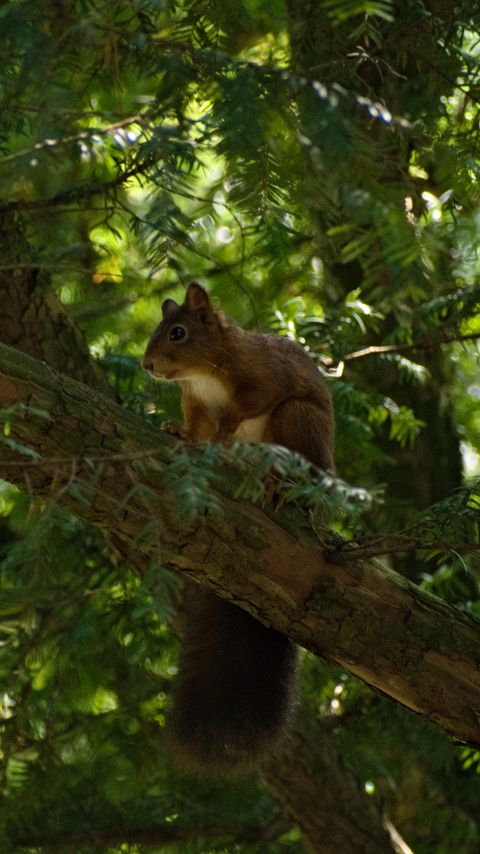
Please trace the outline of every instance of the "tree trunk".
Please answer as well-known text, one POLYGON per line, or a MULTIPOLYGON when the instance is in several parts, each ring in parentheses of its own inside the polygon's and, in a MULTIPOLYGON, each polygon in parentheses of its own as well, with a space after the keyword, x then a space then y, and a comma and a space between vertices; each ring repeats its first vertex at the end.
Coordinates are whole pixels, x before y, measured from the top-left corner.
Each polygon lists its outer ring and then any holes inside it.
POLYGON ((299 717, 265 775, 270 787, 285 811, 300 828, 308 854, 337 854, 350 851, 371 854, 396 850, 405 854, 409 850, 403 841, 398 845, 396 834, 382 817, 377 801, 365 793, 338 756, 332 735, 303 709, 299 717))
POLYGON ((21 226, 10 216, 3 215, 0 219, 0 244, 2 251, 0 266, 0 290, 2 302, 0 317, 0 340, 18 348, 33 358, 40 360, 81 382, 96 386, 106 394, 111 393, 105 375, 98 364, 91 357, 84 336, 72 321, 52 290, 49 273, 40 270, 30 262, 30 252, 23 239, 21 226))

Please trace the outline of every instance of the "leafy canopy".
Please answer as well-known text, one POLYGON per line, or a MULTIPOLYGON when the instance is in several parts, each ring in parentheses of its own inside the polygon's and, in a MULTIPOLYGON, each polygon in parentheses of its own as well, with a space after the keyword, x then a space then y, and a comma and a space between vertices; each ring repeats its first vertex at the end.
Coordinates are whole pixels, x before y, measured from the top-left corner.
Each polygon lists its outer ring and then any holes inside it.
MULTIPOLYGON (((480 274, 477 249, 479 222, 479 17, 473 3, 355 0, 290 1, 132 0, 11 0, 0 5, 0 202, 1 277, 37 271, 46 293, 52 288, 86 336, 124 406, 155 420, 179 416, 176 389, 152 386, 138 369, 138 360, 167 295, 181 299, 184 284, 199 278, 226 310, 248 327, 268 327, 302 342, 329 380, 337 411, 338 482, 315 481, 299 458, 269 449, 239 486, 238 496, 260 499, 258 473, 274 464, 289 500, 303 503, 318 531, 334 530, 333 548, 348 549, 350 541, 387 559, 422 585, 478 614, 478 459, 480 455, 478 361, 480 274)), ((165 762, 164 731, 178 654, 171 620, 179 599, 178 581, 154 564, 145 575, 104 537, 55 508, 4 485, 0 494, 2 737, 1 849, 7 851, 163 850, 173 839, 180 851, 266 851, 263 833, 279 810, 258 780, 229 785, 176 779, 165 762)), ((302 690, 317 715, 340 714, 336 740, 367 790, 379 792, 419 854, 478 849, 479 755, 452 747, 442 734, 369 692, 353 679, 305 655, 302 690)), ((210 448, 195 480, 177 455, 178 510, 192 516, 208 507, 208 472, 217 452, 210 448)), ((268 851, 300 851, 299 833, 286 822, 269 838, 268 851)), ((2 414, 3 444, 12 443, 11 424, 18 413, 2 414)))

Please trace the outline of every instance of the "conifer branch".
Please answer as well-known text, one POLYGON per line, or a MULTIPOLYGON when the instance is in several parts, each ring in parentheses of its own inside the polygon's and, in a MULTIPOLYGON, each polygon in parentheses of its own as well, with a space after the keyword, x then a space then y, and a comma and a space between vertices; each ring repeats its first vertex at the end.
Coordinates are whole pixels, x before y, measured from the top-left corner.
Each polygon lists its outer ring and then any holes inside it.
POLYGON ((144 117, 142 114, 136 114, 125 119, 106 126, 91 128, 82 131, 76 134, 69 135, 55 139, 51 138, 41 140, 29 148, 18 151, 0 158, 0 168, 6 164, 46 149, 50 151, 76 142, 91 141, 93 137, 100 137, 107 136, 111 133, 127 127, 133 124, 142 124, 144 117))
POLYGON ((366 681, 369 685, 442 726, 463 741, 480 745, 480 678, 477 667, 480 656, 480 622, 415 586, 384 566, 366 560, 330 563, 300 508, 285 506, 276 512, 235 498, 243 474, 249 473, 241 459, 214 451, 209 471, 202 447, 186 446, 88 388, 52 371, 9 347, 0 344, 0 405, 10 409, 10 431, 0 446, 0 475, 37 495, 53 500, 58 493, 60 502, 79 517, 112 532, 144 554, 206 586, 249 611, 267 625, 277 628, 304 646, 366 681), (91 465, 95 455, 134 455, 156 448, 155 458, 91 465), (53 472, 49 459, 75 446, 76 467, 64 466, 53 472), (47 464, 27 469, 10 466, 25 454, 36 455, 47 464))

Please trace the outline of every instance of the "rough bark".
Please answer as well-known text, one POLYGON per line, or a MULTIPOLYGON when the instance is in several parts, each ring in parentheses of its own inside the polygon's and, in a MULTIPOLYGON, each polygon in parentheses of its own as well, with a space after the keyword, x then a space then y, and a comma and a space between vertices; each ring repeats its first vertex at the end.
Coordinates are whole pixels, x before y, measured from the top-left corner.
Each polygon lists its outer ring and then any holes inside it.
POLYGON ((0 221, 0 240, 2 248, 2 256, 0 264, 0 289, 1 299, 0 326, 0 340, 18 348, 33 358, 43 361, 79 381, 98 387, 106 394, 111 393, 104 372, 91 356, 83 334, 72 321, 52 290, 49 273, 40 270, 29 261, 30 253, 23 240, 21 226, 14 219, 1 216, 0 221))
POLYGON ((377 852, 395 851, 404 854, 410 850, 387 821, 383 821, 378 802, 361 791, 357 782, 338 756, 332 736, 303 710, 301 716, 278 752, 275 760, 265 773, 268 784, 287 814, 301 830, 307 854, 334 854, 351 851, 373 854, 377 852), (319 789, 321 806, 319 809, 319 789))
POLYGON ((440 725, 461 740, 480 746, 480 622, 433 596, 378 563, 365 561, 338 566, 328 562, 301 509, 286 507, 277 514, 233 498, 238 479, 248 467, 222 451, 207 482, 212 505, 193 520, 178 514, 180 480, 191 485, 205 465, 203 448, 184 446, 92 390, 51 370, 9 347, 0 344, 0 406, 16 407, 7 444, 0 445, 0 476, 36 494, 53 497, 82 518, 135 543, 137 548, 245 608, 261 621, 289 635, 295 641, 364 680, 369 685, 440 725), (12 441, 28 446, 41 457, 31 461, 12 446, 12 441), (175 472, 170 469, 172 447, 175 472))

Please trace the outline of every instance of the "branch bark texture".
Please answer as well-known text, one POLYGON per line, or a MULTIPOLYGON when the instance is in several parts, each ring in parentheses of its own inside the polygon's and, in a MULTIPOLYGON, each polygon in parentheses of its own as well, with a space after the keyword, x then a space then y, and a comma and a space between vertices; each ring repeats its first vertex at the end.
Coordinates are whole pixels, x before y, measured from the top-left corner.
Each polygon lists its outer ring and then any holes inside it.
POLYGON ((357 781, 338 755, 334 739, 304 707, 301 713, 277 752, 271 766, 265 769, 264 774, 270 788, 282 806, 284 813, 291 818, 300 829, 307 854, 334 854, 352 851, 364 854, 383 854, 409 850, 402 839, 403 850, 398 846, 377 801, 360 790, 357 781))
POLYGON ((29 257, 21 227, 15 220, 0 214, 0 239, 2 243, 2 264, 0 268, 0 291, 2 298, 2 308, 0 312, 0 340, 20 349, 32 358, 47 362, 51 366, 60 367, 64 373, 79 381, 100 388, 104 394, 111 394, 105 374, 91 356, 83 334, 72 321, 52 290, 49 274, 30 264, 25 264, 23 259, 29 257))
POLYGON ((480 622, 426 592, 373 560, 334 566, 325 557, 300 508, 284 507, 278 514, 235 499, 235 490, 248 465, 222 451, 208 481, 209 505, 192 519, 178 513, 180 491, 205 482, 204 450, 198 446, 185 446, 91 389, 47 368, 6 345, 0 345, 0 407, 12 407, 11 432, 0 446, 0 476, 37 495, 51 496, 84 520, 106 529, 142 550, 249 611, 262 622, 288 634, 293 640, 364 680, 370 686, 433 721, 463 741, 480 746, 480 622), (17 449, 22 444, 38 455, 34 460, 17 449))

